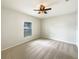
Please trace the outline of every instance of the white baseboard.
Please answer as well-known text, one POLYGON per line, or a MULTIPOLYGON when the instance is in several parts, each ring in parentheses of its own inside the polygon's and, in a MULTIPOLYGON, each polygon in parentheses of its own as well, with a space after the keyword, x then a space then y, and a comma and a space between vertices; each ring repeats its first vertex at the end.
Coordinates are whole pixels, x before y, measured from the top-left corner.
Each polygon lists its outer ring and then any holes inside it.
POLYGON ((60 40, 48 38, 43 38, 45 39, 49 39, 58 41, 63 42, 69 44, 78 45, 75 43, 63 40, 60 40))
POLYGON ((61 40, 56 40, 59 41, 70 44, 76 45, 77 44, 72 42, 61 40))
MULTIPOLYGON (((5 48, 3 49, 0 50, 3 51, 4 51, 11 48, 15 47, 28 42, 39 38, 39 36, 35 36, 31 38, 30 38, 27 40, 20 41, 13 45, 5 48)), ((25 37, 25 39, 26 39, 26 38, 25 37)))
MULTIPOLYGON (((38 37, 34 37, 34 38, 27 41, 28 40, 24 41, 26 40, 22 41, 21 41, 14 45, 3 49, 0 51, 3 51, 17 46, 28 42, 32 40, 39 39, 49 39, 51 38, 45 38, 37 36, 38 37)), ((51 40, 54 40, 66 43, 76 45, 77 47, 79 46, 75 43, 62 40, 51 39, 51 40)))

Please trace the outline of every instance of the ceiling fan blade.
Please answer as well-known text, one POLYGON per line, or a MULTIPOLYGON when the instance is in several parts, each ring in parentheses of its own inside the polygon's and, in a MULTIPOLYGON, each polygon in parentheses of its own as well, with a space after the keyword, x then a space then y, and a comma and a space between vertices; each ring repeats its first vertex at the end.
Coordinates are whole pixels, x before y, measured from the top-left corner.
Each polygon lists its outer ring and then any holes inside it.
POLYGON ((47 14, 46 10, 44 13, 47 14))
POLYGON ((44 9, 47 10, 52 10, 52 8, 46 8, 48 9, 44 9))

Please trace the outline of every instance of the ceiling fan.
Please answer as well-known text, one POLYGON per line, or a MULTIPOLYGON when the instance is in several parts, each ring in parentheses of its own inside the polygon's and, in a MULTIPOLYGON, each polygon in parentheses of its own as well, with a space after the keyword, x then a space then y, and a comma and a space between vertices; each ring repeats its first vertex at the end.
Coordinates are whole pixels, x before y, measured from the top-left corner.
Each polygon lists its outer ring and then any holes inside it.
POLYGON ((53 9, 51 8, 46 8, 45 5, 41 4, 39 9, 34 9, 34 11, 39 11, 38 14, 45 13, 43 14, 47 14, 47 11, 53 9))
MULTIPOLYGON (((38 14, 44 13, 42 14, 47 14, 47 11, 52 10, 52 8, 46 8, 45 1, 46 0, 41 0, 41 5, 40 3, 39 9, 34 9, 34 11, 38 11, 38 14)), ((49 6, 53 4, 56 4, 64 0, 59 1, 61 0, 53 0, 55 1, 47 5, 49 6)), ((65 0, 66 2, 70 0, 65 0)))

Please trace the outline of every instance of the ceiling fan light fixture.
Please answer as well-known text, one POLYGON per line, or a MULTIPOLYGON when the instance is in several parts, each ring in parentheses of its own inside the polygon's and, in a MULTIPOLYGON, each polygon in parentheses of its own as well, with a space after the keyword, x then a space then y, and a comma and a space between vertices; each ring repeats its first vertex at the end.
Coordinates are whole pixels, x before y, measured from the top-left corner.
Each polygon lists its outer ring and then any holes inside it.
POLYGON ((51 8, 46 8, 47 6, 46 1, 45 3, 44 1, 40 3, 39 8, 39 9, 33 11, 39 11, 38 14, 47 14, 47 11, 53 9, 51 8))

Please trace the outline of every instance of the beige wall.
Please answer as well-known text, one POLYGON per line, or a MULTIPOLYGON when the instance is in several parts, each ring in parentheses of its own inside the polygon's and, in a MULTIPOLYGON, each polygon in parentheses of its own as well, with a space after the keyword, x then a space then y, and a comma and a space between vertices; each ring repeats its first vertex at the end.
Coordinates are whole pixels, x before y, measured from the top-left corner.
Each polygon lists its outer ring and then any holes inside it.
POLYGON ((2 8, 1 15, 1 25, 2 27, 1 28, 2 30, 1 33, 2 31, 1 36, 2 34, 1 38, 2 36, 1 40, 2 50, 5 50, 6 49, 17 45, 31 40, 34 39, 41 37, 46 38, 57 40, 66 42, 74 44, 78 42, 76 41, 78 41, 76 37, 77 35, 76 36, 77 32, 77 14, 75 13, 73 13, 65 15, 53 17, 45 19, 41 19, 41 20, 37 18, 35 18, 31 16, 26 15, 22 13, 20 13, 16 11, 4 8, 2 8), (32 22, 32 36, 29 36, 24 38, 24 31, 23 33, 24 22, 32 22))
POLYGON ((55 39, 53 40, 63 41, 69 43, 76 44, 77 42, 77 37, 76 39, 77 34, 76 36, 77 32, 77 14, 76 13, 73 13, 69 14, 61 16, 53 17, 45 19, 44 19, 40 22, 42 22, 42 33, 41 31, 42 37, 46 38, 55 39))
POLYGON ((5 50, 6 49, 17 45, 28 41, 33 39, 41 37, 40 36, 40 20, 36 18, 23 14, 16 11, 15 11, 8 9, 2 8, 1 15, 2 20, 1 21, 2 25, 1 23, 2 29, 1 27, 2 31, 0 32, 2 32, 1 36, 2 34, 1 38, 2 37, 1 41, 2 45, 1 43, 2 47, 2 50, 5 50), (32 22, 32 36, 29 36, 24 38, 24 31, 23 33, 24 22, 32 22))

